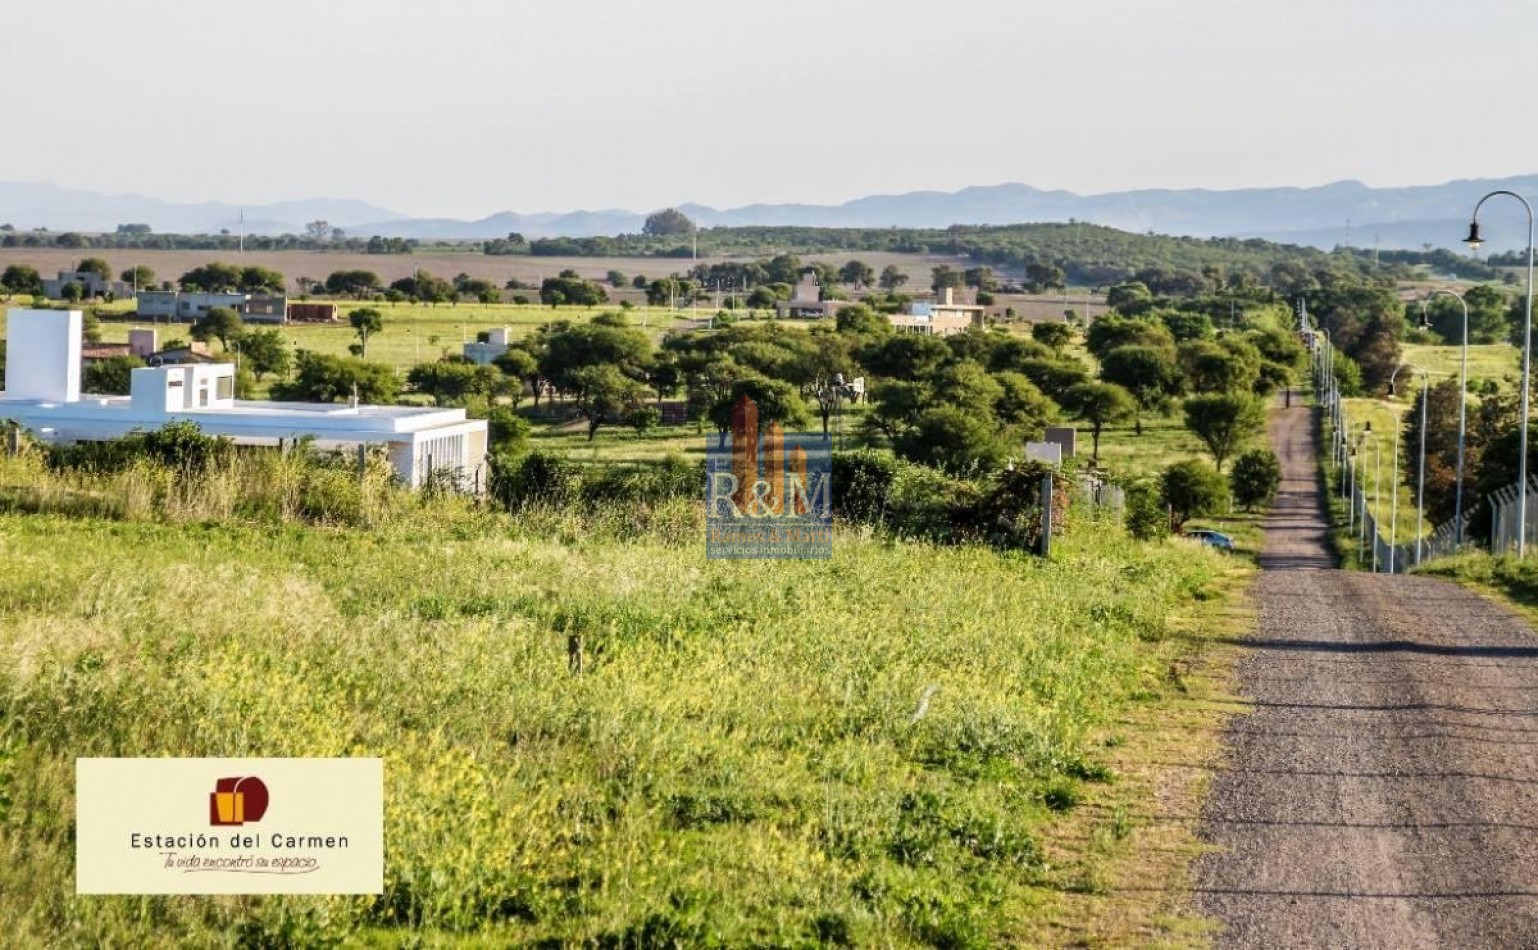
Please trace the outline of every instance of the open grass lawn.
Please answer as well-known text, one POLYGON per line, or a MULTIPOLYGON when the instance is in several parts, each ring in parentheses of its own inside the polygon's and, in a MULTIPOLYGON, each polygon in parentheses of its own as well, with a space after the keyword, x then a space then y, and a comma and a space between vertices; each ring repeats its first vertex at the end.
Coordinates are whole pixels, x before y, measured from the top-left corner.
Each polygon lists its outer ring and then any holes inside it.
MULTIPOLYGON (((1503 384, 1504 377, 1520 377, 1521 350, 1506 344, 1469 346, 1468 372, 1471 388, 1477 380, 1493 380, 1503 384)), ((1409 344, 1403 346, 1403 359, 1425 369, 1430 377, 1433 385, 1445 378, 1457 379, 1461 369, 1462 348, 1456 346, 1409 344)), ((1406 370, 1400 373, 1401 389, 1407 377, 1410 381, 1409 388, 1419 388, 1419 377, 1406 370)))
MULTIPOLYGON (((562 319, 581 323, 617 308, 547 307, 505 304, 489 305, 476 304, 438 305, 339 302, 340 321, 336 324, 289 324, 278 328, 291 346, 331 355, 349 355, 348 347, 358 341, 354 331, 346 322, 346 314, 354 308, 373 307, 383 314, 384 331, 369 338, 367 358, 393 366, 402 373, 417 363, 462 352, 462 343, 475 341, 477 332, 507 326, 516 337, 530 334, 542 325, 562 319)), ((631 322, 659 335, 688 318, 688 311, 670 311, 665 308, 639 308, 630 314, 631 322)), ((130 328, 149 325, 127 314, 120 319, 103 320, 102 335, 105 342, 126 342, 130 328)), ((189 324, 159 324, 161 340, 189 339, 189 324)))
MULTIPOLYGON (((1215 706, 1192 707, 1190 652, 1232 625, 1222 619, 1250 565, 1183 542, 1137 545, 1109 526, 1077 526, 1046 561, 974 547, 934 547, 839 529, 831 562, 706 561, 697 506, 509 518, 438 502, 368 530, 0 514, 0 925, 15 945, 312 945, 345 938, 392 945, 407 933, 475 941, 652 946, 664 944, 1061 945, 1091 933, 1113 944, 1145 944, 1192 931, 1165 888, 1194 852, 1188 831, 1144 819, 1167 803, 1161 760, 1212 752, 1215 706), (383 755, 387 777, 385 894, 378 898, 74 898, 72 891, 72 775, 75 756, 383 755), (1179 709, 1205 717, 1205 730, 1149 739, 1179 709), (568 637, 582 637, 589 662, 579 675, 568 670, 568 637)), ((1174 810, 1194 808, 1194 789, 1180 785, 1174 810)))

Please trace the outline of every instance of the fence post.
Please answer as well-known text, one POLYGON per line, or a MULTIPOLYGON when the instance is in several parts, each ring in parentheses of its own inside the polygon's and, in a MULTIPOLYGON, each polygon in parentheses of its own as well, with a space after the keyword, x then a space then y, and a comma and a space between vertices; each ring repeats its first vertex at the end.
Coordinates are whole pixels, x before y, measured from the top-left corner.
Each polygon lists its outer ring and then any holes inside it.
POLYGON ((1054 516, 1054 478, 1050 470, 1043 476, 1041 489, 1042 495, 1041 507, 1042 515, 1040 550, 1040 555, 1046 557, 1050 555, 1054 516))

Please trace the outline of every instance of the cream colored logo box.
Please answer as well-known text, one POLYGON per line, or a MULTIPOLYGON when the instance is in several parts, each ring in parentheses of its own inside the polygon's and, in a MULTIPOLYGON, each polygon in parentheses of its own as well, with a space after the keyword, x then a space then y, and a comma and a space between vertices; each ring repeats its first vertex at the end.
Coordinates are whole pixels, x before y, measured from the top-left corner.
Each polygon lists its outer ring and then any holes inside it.
POLYGON ((80 894, 378 894, 383 884, 383 760, 376 758, 303 759, 269 758, 132 759, 84 758, 76 760, 76 891, 80 894))

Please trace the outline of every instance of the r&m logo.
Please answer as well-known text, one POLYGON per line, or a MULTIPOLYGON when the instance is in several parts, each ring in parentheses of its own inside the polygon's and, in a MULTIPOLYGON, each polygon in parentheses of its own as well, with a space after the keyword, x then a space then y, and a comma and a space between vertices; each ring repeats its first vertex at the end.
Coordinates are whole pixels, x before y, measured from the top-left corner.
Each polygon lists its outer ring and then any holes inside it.
POLYGON ((831 441, 821 433, 786 433, 776 421, 760 430, 757 404, 744 394, 733 407, 730 437, 724 440, 710 439, 707 444, 707 557, 715 559, 824 559, 831 556, 831 441))
POLYGON ((215 791, 209 795, 210 824, 214 826, 236 826, 260 821, 266 812, 269 801, 269 792, 264 782, 259 778, 252 776, 217 779, 215 791))

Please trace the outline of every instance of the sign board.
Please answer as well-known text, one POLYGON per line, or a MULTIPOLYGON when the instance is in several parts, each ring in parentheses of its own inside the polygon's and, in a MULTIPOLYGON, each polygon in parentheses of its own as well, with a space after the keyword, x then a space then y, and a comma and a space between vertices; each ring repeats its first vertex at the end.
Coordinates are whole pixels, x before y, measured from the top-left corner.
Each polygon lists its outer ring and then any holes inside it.
POLYGON ((1027 442, 1025 446, 1026 459, 1030 461, 1041 462, 1057 466, 1062 464, 1062 446, 1053 442, 1027 442))
POLYGON ((383 891, 383 760, 378 758, 82 758, 76 760, 76 890, 77 894, 376 894, 383 891))
POLYGON ((1062 446, 1062 453, 1064 458, 1072 458, 1076 456, 1076 429, 1072 427, 1048 427, 1045 431, 1044 440, 1062 446))

